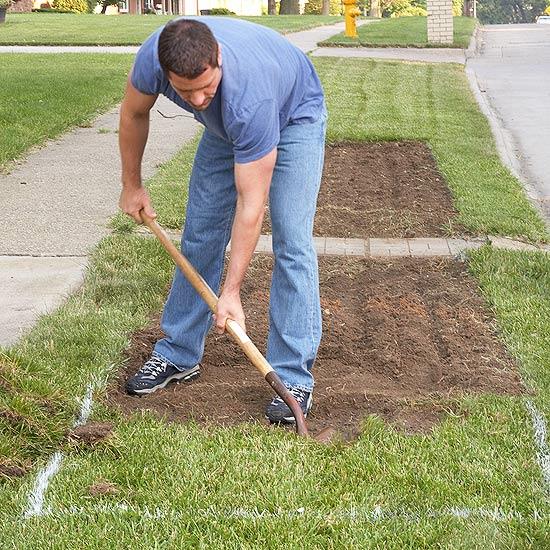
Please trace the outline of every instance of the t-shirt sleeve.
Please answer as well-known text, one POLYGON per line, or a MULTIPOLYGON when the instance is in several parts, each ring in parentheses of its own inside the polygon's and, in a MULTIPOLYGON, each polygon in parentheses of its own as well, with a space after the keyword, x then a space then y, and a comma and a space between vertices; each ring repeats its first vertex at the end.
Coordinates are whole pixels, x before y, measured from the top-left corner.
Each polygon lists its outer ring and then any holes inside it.
POLYGON ((235 158, 235 162, 242 164, 255 161, 266 155, 278 145, 280 137, 279 112, 275 100, 264 100, 250 107, 234 112, 226 128, 227 134, 233 145, 235 158))
POLYGON ((131 78, 132 85, 139 91, 148 95, 158 95, 161 91, 162 75, 162 71, 158 62, 157 52, 158 36, 155 34, 148 38, 141 47, 138 52, 132 69, 131 78))

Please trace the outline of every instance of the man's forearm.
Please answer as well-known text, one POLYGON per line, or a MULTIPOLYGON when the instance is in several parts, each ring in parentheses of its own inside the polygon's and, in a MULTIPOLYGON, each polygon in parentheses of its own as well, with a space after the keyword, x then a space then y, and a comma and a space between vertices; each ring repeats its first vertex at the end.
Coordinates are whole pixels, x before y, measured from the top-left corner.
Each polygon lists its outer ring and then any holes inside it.
POLYGON ((238 196, 236 210, 231 239, 231 254, 223 290, 226 294, 238 294, 257 242, 260 233, 270 186, 277 155, 277 151, 274 149, 261 159, 247 164, 237 164, 235 168, 235 177, 238 196))
POLYGON ((119 145, 121 158, 122 172, 122 183, 124 187, 139 187, 141 184, 141 164, 145 147, 147 142, 149 127, 149 114, 140 114, 130 113, 122 106, 121 113, 119 131, 119 145))
POLYGON ((252 208, 248 208, 238 199, 231 237, 231 251, 226 278, 223 289, 224 292, 234 294, 239 292, 258 240, 260 233, 265 209, 262 207, 259 211, 252 208))

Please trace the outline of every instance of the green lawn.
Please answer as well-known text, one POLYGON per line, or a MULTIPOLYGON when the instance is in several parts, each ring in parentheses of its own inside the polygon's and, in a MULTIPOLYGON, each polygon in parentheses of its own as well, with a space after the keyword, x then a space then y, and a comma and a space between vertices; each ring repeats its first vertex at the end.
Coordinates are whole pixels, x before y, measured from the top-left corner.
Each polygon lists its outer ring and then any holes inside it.
MULTIPOLYGON (((362 46, 385 47, 422 47, 439 46, 434 44, 429 44, 427 38, 427 24, 426 17, 416 16, 411 17, 389 18, 383 19, 376 23, 371 23, 357 27, 358 38, 346 37, 343 32, 319 44, 323 46, 362 46)), ((467 48, 476 24, 476 19, 467 17, 453 17, 454 26, 453 43, 444 46, 462 48, 467 48)))
POLYGON ((122 97, 126 78, 132 62, 132 55, 79 54, 1 54, 0 59, 0 128, 0 170, 8 168, 11 161, 20 157, 31 147, 61 134, 72 127, 89 123, 100 113, 114 106, 122 97))
MULTIPOLYGON (((288 433, 249 425, 228 429, 169 424, 143 413, 125 419, 101 402, 107 380, 121 367, 131 332, 146 325, 150 314, 160 309, 173 268, 157 241, 126 233, 129 226, 118 221, 114 224, 122 231, 105 239, 94 252, 85 285, 57 311, 45 317, 17 346, 0 354, 0 464, 41 467, 54 450, 62 450, 66 456, 46 495, 46 516, 22 519, 35 478, 0 479, 0 547, 23 549, 78 548, 346 548, 405 549, 550 548, 550 507, 533 437, 532 420, 525 406, 527 399, 550 418, 550 385, 547 374, 550 356, 550 255, 542 253, 511 253, 485 248, 471 254, 470 267, 497 319, 499 332, 518 362, 530 394, 516 397, 485 395, 460 399, 447 419, 430 434, 406 436, 375 417, 366 418, 363 435, 352 445, 323 446, 288 433), (114 437, 92 448, 74 446, 65 437, 91 381, 94 385, 94 419, 114 422, 114 437), (102 480, 115 484, 116 494, 92 497, 89 486, 102 480)), ((500 165, 487 124, 472 98, 460 67, 401 64, 359 60, 317 59, 315 63, 325 86, 330 114, 329 140, 421 139, 428 142, 453 191, 462 219, 474 230, 508 233, 534 239, 546 237, 542 223, 527 203, 517 181, 500 165)), ((184 197, 176 208, 169 204, 176 189, 170 174, 185 179, 195 143, 191 143, 149 183, 162 221, 177 224, 182 220, 184 197)))
MULTIPOLYGON (((59 549, 85 545, 90 548, 243 548, 326 548, 544 548, 550 544, 550 513, 524 397, 469 396, 456 403, 452 414, 429 435, 404 436, 375 417, 367 418, 361 438, 352 445, 323 446, 280 431, 253 426, 205 430, 193 425, 166 424, 144 413, 127 420, 100 403, 106 378, 120 367, 128 332, 146 323, 148 311, 159 309, 172 268, 155 240, 119 234, 106 239, 96 251, 85 287, 57 312, 43 319, 28 337, 0 361, 0 425, 1 437, 0 462, 22 464, 38 459, 59 448, 67 455, 46 496, 47 516, 21 520, 35 478, 0 481, 0 519, 7 548, 51 548, 52 539, 59 549), (67 444, 64 434, 80 404, 74 397, 83 396, 90 381, 95 380, 95 419, 114 422, 115 435, 93 449, 67 444), (115 494, 93 497, 88 488, 101 480, 115 484, 115 494)), ((473 254, 472 266, 490 303, 494 306, 501 331, 520 364, 538 409, 550 413, 550 389, 545 374, 550 346, 550 256, 541 253, 521 254, 499 252, 486 248, 473 254)))
MULTIPOLYGON (((0 26, 0 44, 25 45, 140 45, 154 30, 174 17, 170 16, 135 15, 113 16, 102 16, 95 14, 57 14, 45 13, 15 14, 9 13, 4 24, 0 26)), ((244 19, 264 25, 283 33, 298 31, 341 21, 342 17, 332 16, 301 15, 303 16, 274 16, 242 17, 244 19)))

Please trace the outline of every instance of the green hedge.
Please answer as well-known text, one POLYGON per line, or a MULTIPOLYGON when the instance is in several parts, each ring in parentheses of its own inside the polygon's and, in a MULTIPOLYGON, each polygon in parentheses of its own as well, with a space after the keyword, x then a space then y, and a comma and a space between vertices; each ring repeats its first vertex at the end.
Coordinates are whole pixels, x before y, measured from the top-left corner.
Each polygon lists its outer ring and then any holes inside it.
POLYGON ((86 0, 54 0, 52 7, 56 10, 67 12, 80 13, 87 13, 89 8, 86 0))

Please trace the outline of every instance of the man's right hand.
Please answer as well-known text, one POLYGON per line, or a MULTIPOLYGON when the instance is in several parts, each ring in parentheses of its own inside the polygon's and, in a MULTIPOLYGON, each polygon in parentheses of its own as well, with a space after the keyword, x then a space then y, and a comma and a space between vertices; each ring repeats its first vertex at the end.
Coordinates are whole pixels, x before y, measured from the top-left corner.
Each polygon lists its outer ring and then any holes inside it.
POLYGON ((146 215, 152 218, 156 218, 157 216, 152 206, 148 192, 143 186, 132 188, 124 187, 121 193, 119 201, 119 206, 122 211, 133 218, 137 223, 142 224, 143 222, 140 213, 143 208, 146 215))

